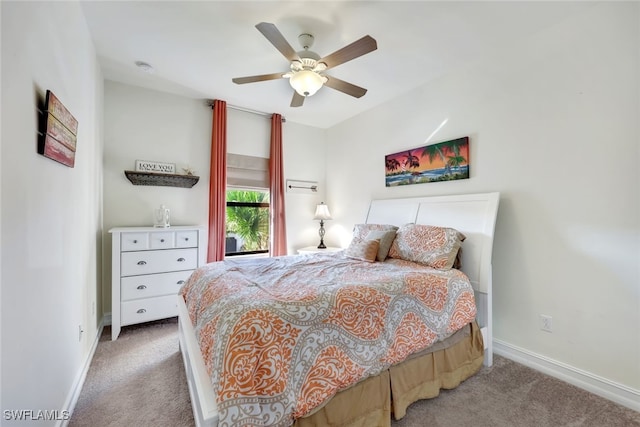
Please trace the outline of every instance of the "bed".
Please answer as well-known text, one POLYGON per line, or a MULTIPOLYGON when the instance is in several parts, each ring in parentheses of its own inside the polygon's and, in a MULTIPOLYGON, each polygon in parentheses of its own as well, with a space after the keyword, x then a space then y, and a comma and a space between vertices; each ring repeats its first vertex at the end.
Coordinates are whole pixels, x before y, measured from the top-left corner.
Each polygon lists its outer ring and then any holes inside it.
POLYGON ((209 264, 197 270, 182 288, 179 299, 179 339, 197 426, 274 425, 318 426, 389 426, 392 415, 399 420, 413 401, 437 396, 441 388, 453 388, 477 371, 482 364, 492 365, 491 284, 491 256, 499 193, 372 200, 365 223, 355 226, 353 243, 341 253, 292 256, 247 261, 229 261, 209 264), (411 247, 425 231, 439 233, 452 247, 434 257, 411 259, 411 247), (381 238, 391 226, 396 233, 386 259, 379 260, 382 238, 370 239, 377 232, 381 238), (314 280, 303 281, 294 274, 301 274, 314 280))

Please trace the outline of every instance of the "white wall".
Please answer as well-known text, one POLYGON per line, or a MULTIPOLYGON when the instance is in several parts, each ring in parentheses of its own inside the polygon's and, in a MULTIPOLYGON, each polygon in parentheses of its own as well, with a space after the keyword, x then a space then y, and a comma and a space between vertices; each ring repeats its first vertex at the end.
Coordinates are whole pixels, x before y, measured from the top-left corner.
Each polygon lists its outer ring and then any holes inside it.
POLYGON ((286 122, 283 126, 283 149, 285 176, 285 180, 310 181, 318 183, 318 193, 304 193, 286 192, 286 214, 288 253, 295 254, 297 249, 319 243, 319 222, 313 220, 316 205, 326 200, 326 173, 331 170, 331 165, 326 162, 326 134, 323 130, 299 124, 286 122))
MULTIPOLYGON (((326 152, 325 131, 315 128, 285 121, 282 125, 283 137, 283 157, 285 180, 308 181, 318 182, 318 193, 307 193, 285 192, 285 200, 288 253, 293 254, 298 249, 318 242, 318 223, 312 220, 317 204, 324 200, 325 192, 325 164, 326 152)), ((270 154, 270 135, 271 129, 270 118, 229 108, 227 114, 227 151, 236 154, 268 158, 270 154)))
POLYGON ((639 4, 614 2, 598 5, 527 40, 523 45, 467 67, 335 127, 328 131, 328 200, 335 217, 327 229, 328 242, 346 244, 353 224, 365 220, 369 199, 497 191, 502 192, 494 248, 494 315, 495 337, 507 347, 567 365, 576 370, 640 396, 640 257, 639 96, 639 4), (383 157, 388 154, 425 145, 426 140, 443 122, 447 121, 429 142, 433 143, 470 135, 471 178, 467 180, 385 188, 383 157), (553 333, 540 331, 539 314, 553 316, 553 333))
MULTIPOLYGON (((97 64, 95 52, 79 4, 75 2, 2 2, 2 70, 1 191, 2 301, 1 312, 2 344, 2 410, 67 410, 98 333, 97 313, 93 312, 101 271, 100 237, 102 225, 102 77, 97 64), (69 168, 37 154, 37 104, 43 101, 47 89, 52 90, 79 122, 75 168, 69 168), (79 325, 85 331, 79 339, 79 325)), ((2 426, 55 425, 56 421, 6 421, 3 411, 2 426)))
MULTIPOLYGON (((2 244, 1 246, 2 238, 2 197, 0 197, 0 309, 2 306, 2 273, 1 275, 2 267, 2 244)), ((0 324, 0 408, 5 408, 2 404, 2 386, 3 382, 2 378, 2 329, 0 324)), ((2 187, 2 150, 1 138, 0 141, 0 190, 2 187)), ((2 7, 0 3, 0 24, 2 21, 2 7)), ((0 133, 1 131, 2 123, 2 115, 0 109, 0 133)), ((0 31, 0 48, 2 45, 2 31, 0 31)), ((0 100, 2 97, 2 86, 0 83, 0 100)), ((2 71, 0 67, 0 80, 2 75, 2 71)), ((1 137, 1 133, 0 134, 0 139, 1 137)), ((0 63, 1 65, 1 58, 0 63)))
MULTIPOLYGON (((111 264, 109 228, 120 226, 153 225, 152 210, 164 203, 171 211, 171 225, 208 225, 209 168, 212 120, 212 111, 205 100, 188 98, 113 82, 105 81, 104 205, 104 266, 111 264), (134 170, 136 159, 176 163, 179 173, 185 166, 190 166, 201 179, 193 188, 183 188, 152 186, 134 186, 125 177, 124 170, 134 170)), ((296 124, 285 122, 283 126, 284 165, 286 179, 319 181, 324 189, 325 153, 324 131, 296 124)), ((227 136, 229 153, 269 157, 270 120, 266 117, 228 108, 227 136)), ((325 193, 321 191, 314 195, 286 193, 288 247, 291 254, 297 248, 312 244, 318 227, 312 220, 315 207, 325 193)), ((105 314, 111 311, 110 269, 104 268, 103 307, 105 314)))
POLYGON ((104 188, 105 256, 110 250, 110 236, 107 231, 112 227, 133 226, 153 226, 153 210, 163 203, 171 210, 171 225, 205 225, 207 221, 208 168, 210 151, 211 113, 203 101, 191 99, 113 82, 106 80, 105 85, 104 188), (143 160, 176 163, 176 173, 183 173, 182 168, 190 167, 201 180, 192 188, 154 186, 134 186, 124 175, 124 170, 135 170, 135 160, 143 160))
MULTIPOLYGON (((325 131, 307 126, 285 121, 282 126, 283 136, 283 160, 286 180, 318 182, 318 193, 307 193, 285 192, 285 200, 288 253, 293 254, 299 248, 319 243, 318 222, 312 220, 317 204, 325 199, 325 164, 326 152, 325 131)), ((270 118, 229 108, 228 113, 228 144, 227 151, 231 153, 268 158, 270 149, 270 118)))

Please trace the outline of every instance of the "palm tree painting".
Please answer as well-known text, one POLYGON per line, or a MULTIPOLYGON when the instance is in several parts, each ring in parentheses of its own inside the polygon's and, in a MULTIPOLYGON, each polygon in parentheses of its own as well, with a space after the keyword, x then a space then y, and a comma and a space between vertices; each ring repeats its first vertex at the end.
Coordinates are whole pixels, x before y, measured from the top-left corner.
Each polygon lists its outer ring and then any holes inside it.
POLYGON ((385 181, 387 187, 412 184, 465 179, 469 179, 469 137, 460 138, 403 151, 385 156, 385 181))

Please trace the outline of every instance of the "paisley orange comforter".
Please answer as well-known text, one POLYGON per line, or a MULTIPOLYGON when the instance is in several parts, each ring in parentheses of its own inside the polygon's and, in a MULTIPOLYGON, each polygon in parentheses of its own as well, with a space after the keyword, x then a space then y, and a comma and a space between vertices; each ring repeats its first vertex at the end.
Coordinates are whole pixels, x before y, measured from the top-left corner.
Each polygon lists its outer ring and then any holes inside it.
POLYGON ((389 259, 384 262, 369 263, 346 258, 342 253, 334 253, 224 261, 208 264, 195 271, 180 291, 186 302, 207 369, 216 393, 221 426, 258 425, 287 426, 326 402, 336 393, 403 360, 408 356, 451 334, 475 318, 476 310, 472 288, 467 277, 459 270, 437 270, 406 261, 389 259))

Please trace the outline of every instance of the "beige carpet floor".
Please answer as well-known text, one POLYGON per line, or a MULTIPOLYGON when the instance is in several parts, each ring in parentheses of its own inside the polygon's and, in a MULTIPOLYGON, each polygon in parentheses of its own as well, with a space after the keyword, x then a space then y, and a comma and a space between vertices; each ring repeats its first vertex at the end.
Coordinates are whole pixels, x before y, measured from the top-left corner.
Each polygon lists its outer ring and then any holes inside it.
MULTIPOLYGON (((105 328, 99 342, 82 391, 70 421, 69 427, 137 426, 172 427, 192 427, 194 423, 183 364, 178 345, 176 318, 139 325, 125 327, 117 341, 110 341, 110 327, 105 328)), ((402 420, 392 422, 392 427, 558 427, 562 426, 623 427, 640 426, 640 413, 624 407, 502 357, 497 356, 492 368, 484 368, 454 390, 444 391, 437 398, 414 403, 402 420)))

